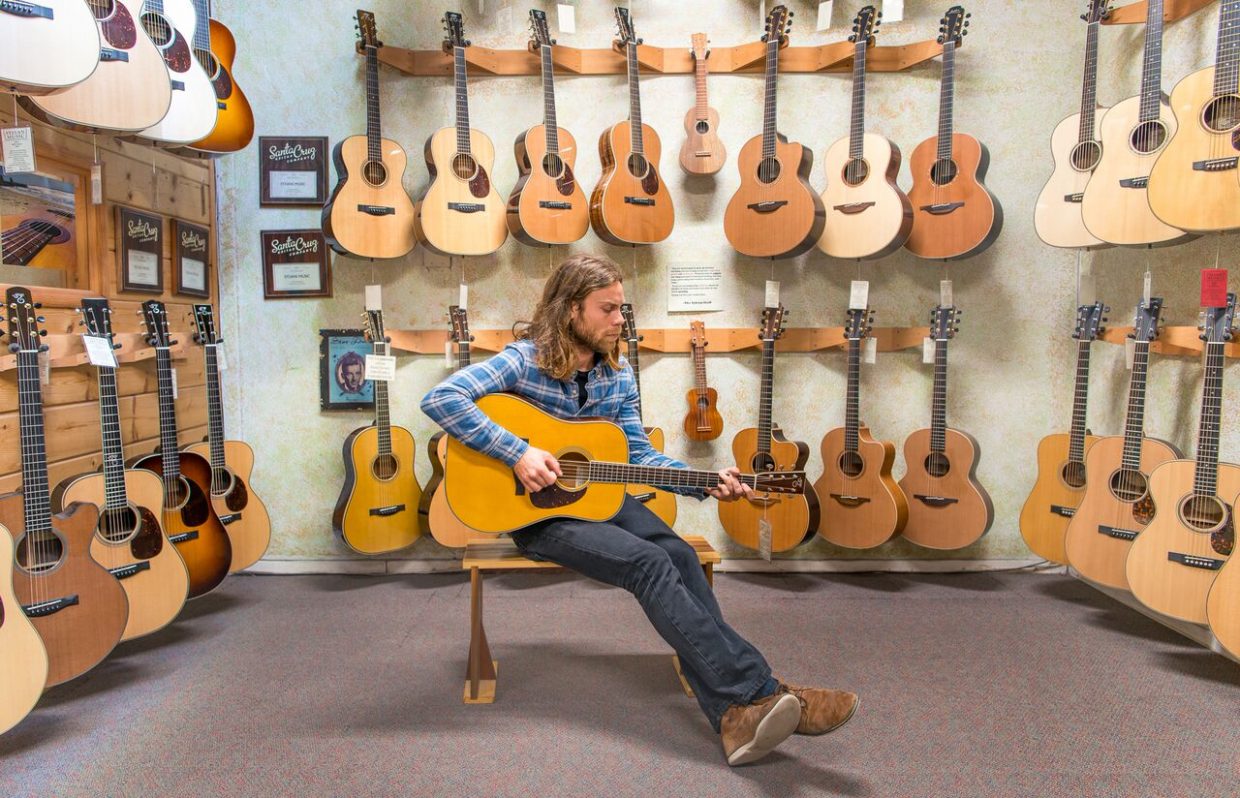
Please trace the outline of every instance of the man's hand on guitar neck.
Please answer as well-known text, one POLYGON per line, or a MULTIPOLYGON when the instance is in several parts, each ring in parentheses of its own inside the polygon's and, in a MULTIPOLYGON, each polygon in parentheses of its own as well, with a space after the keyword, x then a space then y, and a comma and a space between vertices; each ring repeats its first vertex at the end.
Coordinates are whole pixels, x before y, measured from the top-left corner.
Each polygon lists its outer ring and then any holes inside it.
POLYGON ((736 467, 729 467, 718 472, 720 480, 719 487, 706 490, 706 493, 720 501, 730 502, 742 497, 748 497, 754 492, 749 486, 739 481, 740 470, 736 467))
POLYGON ((549 452, 530 446, 513 467, 514 473, 526 489, 531 493, 536 492, 555 483, 562 474, 561 468, 556 458, 549 452))

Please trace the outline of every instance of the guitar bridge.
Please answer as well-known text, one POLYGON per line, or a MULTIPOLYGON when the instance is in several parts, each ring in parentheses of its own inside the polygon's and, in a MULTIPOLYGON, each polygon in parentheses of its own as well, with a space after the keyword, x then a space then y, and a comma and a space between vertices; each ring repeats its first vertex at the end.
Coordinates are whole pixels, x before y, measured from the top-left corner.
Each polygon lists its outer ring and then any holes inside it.
POLYGON ((465 213, 475 213, 485 211, 485 205, 481 203, 469 203, 449 202, 447 206, 449 210, 465 213))
POLYGON ((748 204, 747 208, 755 211, 759 213, 767 213, 772 212, 789 203, 785 200, 771 200, 748 204))
POLYGON ((1064 195, 1064 202, 1078 204, 1083 202, 1083 192, 1064 195))
POLYGON ((849 203, 833 206, 833 209, 847 215, 851 215, 860 213, 876 204, 873 200, 868 202, 863 202, 849 203))
POLYGON ((1178 563, 1189 567, 1207 570, 1219 570, 1226 561, 1225 560, 1194 555, 1185 554, 1177 552, 1169 552, 1167 556, 1169 561, 1178 563))
POLYGON ((1237 168, 1240 163, 1240 156, 1232 156, 1234 157, 1203 160, 1194 162, 1192 167, 1194 171, 1215 172, 1225 171, 1237 168))
POLYGON ((1051 505, 1050 510, 1051 513, 1063 517, 1070 518, 1074 517, 1077 508, 1055 505, 1051 505))
POLYGON ((100 49, 100 62, 129 62, 128 52, 106 47, 100 49))
POLYGON ((185 86, 184 82, 173 80, 170 82, 172 90, 177 91, 185 91, 185 86))
POLYGON ((386 517, 394 515, 404 511, 407 506, 403 504, 393 505, 369 509, 370 516, 386 517))
POLYGON ((375 205, 359 204, 357 210, 368 215, 375 216, 395 215, 395 208, 390 206, 379 206, 375 205))
POLYGON ((12 0, 6 0, 0 3, 0 11, 20 17, 54 19, 54 14, 53 9, 26 2, 16 2, 12 0))
POLYGON ((1122 188, 1145 189, 1148 187, 1149 177, 1147 176, 1134 178, 1122 179, 1118 182, 1122 188))
POLYGON ((175 544, 195 540, 200 536, 197 530, 194 530, 168 537, 170 541, 175 544))
POLYGON ((959 499, 952 497, 929 495, 913 494, 913 498, 917 499, 927 506, 936 507, 947 506, 951 504, 958 503, 959 499))
POLYGON ((837 494, 830 494, 830 497, 838 502, 842 505, 848 507, 856 507, 872 501, 869 498, 856 496, 837 494))
POLYGON ((654 198, 644 197, 626 196, 624 199, 625 203, 640 206, 648 206, 653 207, 656 203, 654 198))
POLYGON ((111 569, 108 570, 113 576, 119 580, 123 580, 150 569, 150 563, 146 561, 136 563, 111 569))
POLYGON ((1098 532, 1109 537, 1121 540, 1130 541, 1134 540, 1138 535, 1137 531, 1123 529, 1118 527, 1103 525, 1098 525, 1098 532))
POLYGON ((242 514, 238 512, 219 516, 219 519, 222 525, 227 526, 239 520, 242 518, 242 514))
POLYGON ((47 617, 69 607, 79 604, 79 596, 75 594, 69 596, 35 603, 30 605, 24 605, 23 610, 26 615, 31 618, 47 617))
POLYGON ((539 207, 541 208, 561 210, 569 210, 573 208, 572 203, 561 201, 539 201, 539 207))
POLYGON ((927 212, 933 215, 946 215, 961 207, 965 204, 962 200, 958 202, 942 203, 921 206, 920 210, 927 212))

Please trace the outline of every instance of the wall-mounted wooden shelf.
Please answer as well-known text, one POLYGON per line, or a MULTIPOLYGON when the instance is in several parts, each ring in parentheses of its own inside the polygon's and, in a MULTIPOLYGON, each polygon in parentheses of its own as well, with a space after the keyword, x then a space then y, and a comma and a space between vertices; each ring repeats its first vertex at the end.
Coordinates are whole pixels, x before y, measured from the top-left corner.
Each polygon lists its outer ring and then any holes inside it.
MULTIPOLYGON (((843 347, 846 343, 843 327, 788 329, 777 343, 776 350, 782 352, 810 352, 843 347)), ((442 330, 387 330, 393 349, 408 353, 440 355, 444 353, 449 334, 442 330)), ((761 342, 756 328, 707 328, 708 354, 761 348, 761 342)), ((872 329, 879 351, 888 352, 921 347, 924 338, 929 335, 929 327, 889 327, 872 329)), ((641 349, 663 353, 690 353, 690 331, 686 329, 642 329, 641 349)), ((496 353, 513 340, 511 330, 473 330, 472 349, 496 353)))
MULTIPOLYGON (((1162 327, 1158 339, 1150 344, 1150 351, 1163 355, 1200 356, 1204 350, 1205 342, 1200 339, 1200 328, 1192 326, 1162 327)), ((1134 328, 1130 326, 1109 328, 1102 334, 1100 340, 1116 344, 1125 344, 1134 328)), ((1240 342, 1224 345, 1224 355, 1229 358, 1240 358, 1240 342)))
MULTIPOLYGON (((844 41, 819 46, 783 47, 779 59, 779 71, 791 73, 838 72, 851 70, 854 44, 844 41)), ((625 54, 615 47, 604 49, 582 49, 556 45, 551 55, 559 73, 584 75, 607 74, 626 74, 627 67, 625 54)), ((542 62, 536 53, 525 50, 501 50, 472 46, 464 51, 470 74, 513 75, 539 75, 542 62)), ((453 75, 453 56, 441 50, 412 50, 386 46, 379 49, 378 57, 381 62, 412 76, 444 77, 453 75)), ((936 58, 942 53, 942 46, 933 40, 891 47, 876 46, 867 51, 866 70, 874 72, 898 72, 936 58)), ((712 47, 708 62, 710 73, 763 72, 766 44, 760 41, 729 47, 712 47)), ((646 72, 664 74, 690 74, 695 69, 688 46, 666 47, 638 45, 638 60, 646 72)))
MULTIPOLYGON (((1141 24, 1145 22, 1148 12, 1148 2, 1143 0, 1113 10, 1103 22, 1108 25, 1141 24)), ((1170 23, 1186 17, 1213 3, 1215 0, 1164 0, 1164 23, 1170 23)))

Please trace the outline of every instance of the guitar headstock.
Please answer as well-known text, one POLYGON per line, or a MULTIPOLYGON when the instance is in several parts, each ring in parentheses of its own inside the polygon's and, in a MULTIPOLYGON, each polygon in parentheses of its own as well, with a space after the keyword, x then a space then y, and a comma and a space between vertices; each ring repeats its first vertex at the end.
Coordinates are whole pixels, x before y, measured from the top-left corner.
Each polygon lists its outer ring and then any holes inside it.
POLYGON ((937 42, 942 45, 950 42, 957 47, 961 46, 963 42, 963 37, 967 35, 971 13, 966 13, 962 6, 957 5, 948 9, 941 21, 939 35, 937 42))
POLYGON ((545 11, 533 8, 530 12, 531 38, 531 49, 537 50, 543 46, 550 47, 556 44, 555 39, 551 37, 545 11))
POLYGON ((1134 331, 1128 336, 1138 342, 1147 343, 1157 339, 1160 332, 1159 323, 1163 302, 1162 297, 1151 297, 1147 306, 1144 300, 1137 303, 1134 319, 1134 331))
POLYGON ((141 313, 146 333, 146 340, 149 345, 158 348, 168 348, 175 345, 176 341, 171 339, 168 325, 167 312, 163 302, 156 300, 147 300, 142 303, 141 313))
POLYGON ((695 350, 700 349, 704 349, 708 346, 708 342, 705 337, 705 326, 703 321, 694 321, 690 323, 691 333, 691 348, 695 350))
POLYGON ((40 329, 39 324, 46 320, 35 312, 42 307, 41 303, 34 302, 29 289, 14 286, 7 289, 5 302, 7 313, 8 335, 10 340, 9 347, 10 352, 38 352, 45 351, 49 348, 40 342, 40 338, 47 335, 47 331, 40 329))
POLYGON ((765 307, 762 316, 762 328, 760 332, 760 338, 764 341, 774 341, 782 337, 785 330, 785 323, 787 312, 784 306, 781 304, 776 307, 765 307))
POLYGON ((1237 298, 1237 294, 1229 292, 1227 296, 1227 301, 1225 307, 1214 307, 1206 308, 1201 338, 1209 343, 1224 343, 1232 340, 1234 332, 1234 317, 1237 298))
POLYGON ((96 298, 83 298, 78 311, 82 317, 81 323, 85 330, 85 335, 112 340, 113 334, 111 319, 112 311, 106 298, 100 297, 96 298))
POLYGON ((1080 18, 1090 24, 1100 23, 1108 18, 1112 10, 1110 4, 1110 0, 1088 0, 1087 10, 1080 18))
POLYGON ((859 309, 850 308, 845 326, 845 338, 850 341, 859 341, 869 336, 873 326, 873 311, 867 307, 859 309))
POLYGON ((768 13, 765 25, 765 31, 761 41, 768 42, 775 40, 782 43, 786 38, 791 28, 793 12, 788 11, 787 7, 781 4, 776 6, 768 13))
POLYGON ((691 36, 691 55, 697 61, 703 61, 709 58, 710 53, 708 36, 704 33, 696 33, 691 36))
POLYGON ((854 43, 864 43, 866 47, 873 46, 878 27, 881 23, 881 12, 876 10, 873 5, 868 5, 859 10, 854 20, 851 35, 848 40, 854 43))
POLYGON ((192 313, 196 330, 194 337, 196 342, 205 346, 218 344, 223 340, 218 338, 213 315, 213 310, 211 304, 194 304, 192 313))
POLYGON ((374 12, 359 10, 357 12, 356 28, 359 39, 357 47, 358 52, 365 52, 367 48, 384 46, 378 39, 374 12))
POLYGON ((1081 342, 1093 342, 1106 329, 1104 324, 1107 320, 1104 314, 1110 310, 1099 300, 1091 305, 1083 305, 1078 308, 1076 325, 1072 337, 1081 342))
POLYGON ((456 344, 472 342, 474 339, 470 332, 468 318, 466 309, 456 305, 449 306, 449 316, 451 340, 456 344))
POLYGON ((365 313, 365 327, 364 334, 367 340, 373 344, 385 344, 389 342, 386 336, 384 326, 383 314, 382 310, 377 309, 373 310, 368 309, 365 313))
POLYGON ((617 23, 619 44, 623 46, 632 45, 640 45, 643 41, 636 36, 628 8, 622 7, 616 7, 615 12, 617 23))
POLYGON ((470 46, 470 41, 464 38, 463 17, 459 12, 445 12, 443 23, 446 36, 443 45, 445 51, 451 52, 456 48, 466 48, 470 46))
POLYGON ((950 340, 958 330, 958 323, 961 311, 953 306, 946 306, 938 305, 931 313, 931 337, 936 340, 950 340))
POLYGON ((620 307, 623 321, 622 332, 622 338, 632 346, 640 342, 642 338, 637 331, 637 326, 635 320, 635 315, 632 303, 622 303, 620 307))

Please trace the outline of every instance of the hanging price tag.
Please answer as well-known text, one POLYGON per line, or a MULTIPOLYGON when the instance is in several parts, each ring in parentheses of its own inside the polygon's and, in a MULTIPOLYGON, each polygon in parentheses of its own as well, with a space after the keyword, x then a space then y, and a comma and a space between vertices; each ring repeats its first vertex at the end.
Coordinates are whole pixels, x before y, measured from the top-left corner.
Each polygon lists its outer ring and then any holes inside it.
POLYGON ((779 305, 779 301, 780 285, 778 281, 767 280, 765 290, 765 307, 774 308, 779 305))
POLYGON ((865 310, 868 306, 868 281, 860 280, 851 281, 849 305, 849 310, 865 310))
POLYGON ((82 335, 83 341, 89 363, 98 367, 117 368, 117 363, 114 350, 109 339, 90 335, 82 335))
POLYGON ((882 7, 883 21, 889 23, 902 21, 904 14, 904 0, 883 0, 882 7))
POLYGON ((215 350, 217 370, 222 371, 227 370, 227 363, 224 349, 222 345, 216 344, 214 346, 215 350))
POLYGON ((445 341, 445 368, 452 370, 455 364, 453 341, 449 339, 445 341))
POLYGON ((953 289, 951 280, 942 280, 940 283, 940 305, 945 308, 952 307, 954 303, 953 289))
POLYGON ((369 311, 382 310, 381 285, 367 285, 365 288, 365 309, 369 311))
POLYGON ((863 363, 870 364, 876 363, 877 343, 877 339, 873 337, 868 337, 863 341, 862 350, 862 357, 863 363))
POLYGON ((759 519, 759 543, 758 550, 760 555, 765 561, 770 562, 772 558, 772 538, 773 532, 771 524, 766 518, 759 519))
POLYGON ((40 351, 37 355, 39 370, 39 377, 40 385, 46 387, 50 382, 50 352, 46 351, 40 351))
POLYGON ((817 31, 822 31, 830 29, 833 10, 833 0, 827 0, 824 2, 820 2, 818 8, 817 31))
POLYGON ((1228 274, 1226 269, 1204 269, 1201 275, 1201 306, 1214 308, 1225 307, 1227 303, 1227 280, 1228 274))
POLYGON ((564 34, 570 34, 575 33, 575 10, 573 6, 563 3, 557 4, 557 26, 560 32, 564 34))
POLYGON ((930 337, 923 338, 923 364, 935 364, 936 346, 934 339, 930 337))
POLYGON ((1136 343, 1134 339, 1128 338, 1125 342, 1125 360, 1127 369, 1130 370, 1133 368, 1135 356, 1135 349, 1136 343))
POLYGON ((0 141, 5 171, 9 173, 27 173, 36 171, 35 153, 32 128, 28 126, 0 128, 0 141))
POLYGON ((1150 305, 1152 294, 1152 276, 1151 272, 1147 270, 1144 275, 1143 290, 1143 306, 1148 308, 1150 305))
POLYGON ((90 179, 91 187, 91 201, 92 205, 101 205, 103 201, 102 174, 102 164, 98 163, 94 163, 91 167, 91 175, 90 179))
POLYGON ((387 355, 366 354, 364 379, 374 381, 390 382, 395 379, 396 357, 387 355))
POLYGON ((461 310, 468 310, 468 285, 462 282, 459 286, 459 297, 458 304, 461 310))

